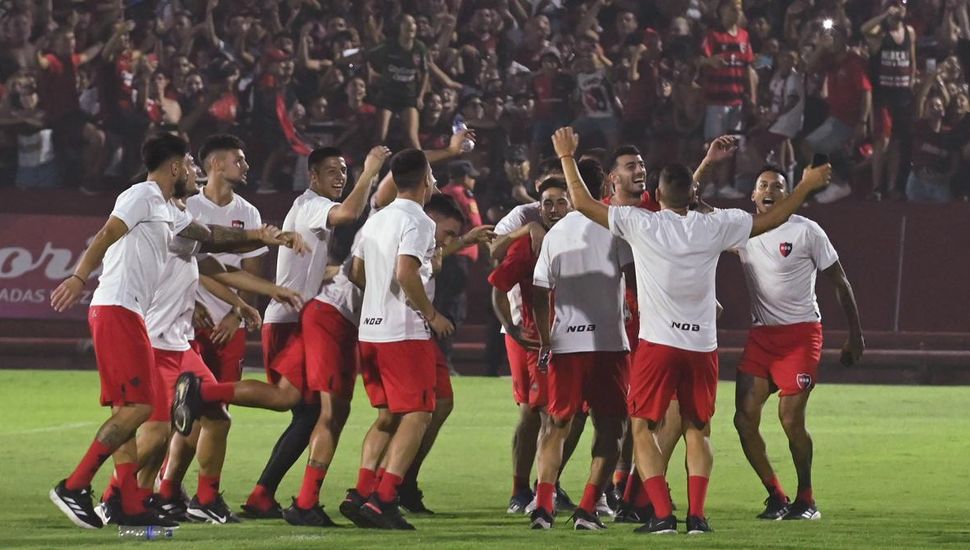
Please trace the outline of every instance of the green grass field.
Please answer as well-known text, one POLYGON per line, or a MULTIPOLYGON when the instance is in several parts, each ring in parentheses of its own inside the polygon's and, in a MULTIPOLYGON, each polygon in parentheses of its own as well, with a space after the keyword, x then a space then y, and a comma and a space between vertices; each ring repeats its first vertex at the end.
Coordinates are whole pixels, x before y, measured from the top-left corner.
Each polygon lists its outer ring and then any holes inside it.
MULTIPOLYGON (((184 525, 172 541, 153 543, 168 548, 367 548, 371 547, 504 548, 566 547, 618 548, 644 544, 699 548, 970 548, 970 388, 948 387, 820 386, 810 406, 810 427, 815 439, 815 493, 824 518, 819 522, 761 522, 753 518, 760 510, 764 491, 742 456, 732 424, 734 385, 722 382, 714 430, 716 462, 706 511, 716 532, 709 536, 652 538, 631 533, 634 526, 616 525, 605 532, 576 533, 562 517, 553 532, 530 532, 525 517, 504 514, 511 484, 509 443, 516 413, 510 399, 509 379, 456 378, 456 408, 422 474, 427 505, 440 513, 432 518, 415 518, 416 533, 363 531, 351 527, 329 530, 290 527, 281 520, 228 526, 184 525)), ((91 532, 75 528, 48 500, 47 491, 73 468, 105 414, 97 405, 98 379, 93 372, 0 371, 0 548, 99 548, 134 542, 118 539, 114 527, 91 532)), ((235 509, 245 499, 288 415, 236 408, 224 481, 225 498, 235 509)), ((322 494, 325 506, 340 523, 347 524, 337 511, 339 499, 355 479, 361 436, 374 415, 360 393, 322 494)), ((787 490, 795 487, 785 439, 771 412, 765 432, 771 454, 787 490)), ((564 485, 578 500, 588 470, 588 432, 564 475, 564 485)), ((282 502, 297 493, 304 465, 301 460, 281 486, 278 496, 282 502)), ((685 482, 681 467, 673 467, 670 481, 676 503, 686 505, 685 482)), ((109 471, 105 467, 94 483, 99 494, 109 471)), ((683 463, 680 447, 673 463, 683 463)), ((195 488, 192 468, 190 490, 195 488)))

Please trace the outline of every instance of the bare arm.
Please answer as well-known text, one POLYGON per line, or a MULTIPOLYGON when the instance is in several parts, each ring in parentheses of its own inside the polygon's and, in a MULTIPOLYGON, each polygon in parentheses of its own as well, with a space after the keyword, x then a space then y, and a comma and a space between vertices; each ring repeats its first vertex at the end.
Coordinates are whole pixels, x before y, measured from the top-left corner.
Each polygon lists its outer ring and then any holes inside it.
POLYGON ((693 174, 693 180, 703 185, 708 174, 713 171, 710 169, 716 164, 733 156, 738 147, 737 139, 731 136, 720 136, 712 142, 704 158, 693 174))
POLYGON ((243 270, 225 266, 214 257, 207 257, 199 260, 199 267, 200 273, 224 285, 246 292, 263 295, 298 310, 302 305, 302 298, 299 293, 277 285, 268 280, 243 270))
POLYGON ((396 279, 412 307, 419 312, 437 336, 448 336, 454 329, 452 323, 435 309, 425 290, 419 273, 420 263, 415 257, 406 255, 398 255, 395 274, 396 279))
POLYGON ((828 185, 831 174, 831 164, 826 164, 818 167, 808 168, 804 171, 802 180, 795 188, 791 194, 779 202, 767 212, 754 214, 750 237, 754 237, 771 230, 785 223, 810 196, 814 192, 823 188, 828 185))
POLYGON ((550 291, 551 290, 537 286, 533 286, 533 308, 534 318, 539 337, 539 341, 542 347, 547 347, 551 346, 551 323, 549 303, 550 291))
POLYGON ((836 297, 846 316, 849 329, 848 341, 843 345, 841 361, 846 366, 850 366, 858 362, 862 357, 865 347, 860 318, 857 305, 852 287, 848 280, 841 263, 837 261, 823 272, 836 287, 836 297))
POLYGON ((530 230, 529 224, 526 224, 507 234, 501 234, 496 236, 489 246, 489 251, 491 259, 495 261, 501 261, 505 256, 509 248, 514 241, 528 234, 530 230))
MULTIPOLYGON (((262 246, 272 244, 266 240, 273 240, 268 238, 273 231, 265 229, 255 230, 248 230, 216 225, 204 225, 194 221, 179 233, 181 237, 200 242, 202 246, 200 251, 212 253, 223 252, 245 252, 257 249, 262 246)), ((274 238, 279 236, 278 230, 276 230, 274 238)))
POLYGON ((348 277, 351 282, 360 289, 364 290, 366 285, 364 260, 358 257, 354 257, 352 263, 350 272, 348 277))
POLYGON ((62 312, 74 305, 80 297, 84 286, 90 275, 101 263, 108 248, 124 236, 128 231, 126 224, 119 218, 111 216, 94 237, 91 243, 82 255, 72 275, 58 286, 51 294, 51 305, 55 311, 62 312))
POLYGON ((366 205, 372 179, 377 177, 384 162, 390 155, 390 150, 382 146, 377 146, 370 151, 364 162, 364 168, 353 189, 344 201, 337 206, 330 209, 327 222, 332 226, 344 225, 355 221, 361 216, 366 205))
POLYGON ((574 208, 591 220, 608 229, 609 225, 608 219, 609 207, 593 197, 580 176, 576 162, 573 156, 577 148, 579 138, 572 128, 566 127, 556 131, 552 138, 556 153, 561 161, 569 193, 570 200, 574 208))
POLYGON ((473 228, 463 235, 451 241, 440 249, 442 259, 470 246, 477 246, 484 243, 489 243, 495 238, 494 225, 481 225, 473 228))
MULTIPOLYGON (((241 267, 243 271, 257 278, 262 274, 263 258, 260 256, 255 257, 245 258, 241 260, 241 267)), ((241 290, 241 295, 246 302, 250 304, 255 304, 255 295, 249 291, 241 290)))

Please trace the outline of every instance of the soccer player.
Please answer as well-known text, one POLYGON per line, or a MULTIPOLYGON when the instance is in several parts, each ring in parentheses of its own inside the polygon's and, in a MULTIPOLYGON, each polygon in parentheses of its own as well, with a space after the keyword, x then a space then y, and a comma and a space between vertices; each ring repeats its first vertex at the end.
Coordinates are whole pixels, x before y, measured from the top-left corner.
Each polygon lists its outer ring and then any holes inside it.
POLYGON ((673 395, 677 394, 687 451, 688 489, 689 507, 686 532, 694 534, 712 531, 703 513, 713 456, 710 444, 710 420, 713 415, 717 381, 716 303, 714 292, 716 265, 721 252, 746 245, 747 240, 782 225, 812 193, 827 186, 831 171, 830 165, 807 169, 796 191, 766 212, 752 215, 736 209, 717 210, 705 215, 689 209, 696 189, 691 172, 681 165, 669 165, 661 171, 657 197, 663 209, 655 214, 640 208, 607 206, 593 198, 579 176, 574 158, 579 138, 571 128, 562 128, 553 135, 554 147, 563 164, 571 196, 577 210, 631 244, 637 273, 638 295, 641 313, 640 342, 631 367, 628 407, 632 420, 637 467, 654 510, 654 516, 636 531, 642 533, 676 533, 676 523, 664 474, 665 462, 654 436, 673 395))
POLYGON ((137 491, 137 448, 133 438, 138 427, 148 419, 152 411, 152 374, 154 359, 144 319, 164 268, 170 242, 178 230, 180 235, 205 242, 230 242, 234 244, 263 239, 267 242, 278 242, 278 230, 271 228, 245 231, 241 229, 211 230, 184 217, 175 220, 167 201, 177 192, 183 194, 192 164, 187 142, 175 136, 163 135, 148 139, 142 148, 142 157, 148 172, 148 179, 129 188, 118 197, 111 215, 82 256, 73 274, 52 292, 51 305, 59 313, 77 302, 92 271, 104 261, 104 268, 88 314, 101 381, 101 404, 112 407, 112 415, 100 428, 96 437, 73 473, 50 491, 50 499, 77 525, 84 528, 101 528, 104 522, 95 514, 90 489, 91 480, 105 460, 113 455, 121 491, 122 523, 132 525, 171 525, 146 508, 137 491))
MULTIPOLYGON (((767 490, 766 508, 758 517, 762 519, 815 520, 821 517, 812 492, 811 473, 813 445, 805 424, 807 402, 816 383, 822 343, 822 326, 815 293, 816 273, 820 271, 835 285, 837 298, 847 318, 849 335, 843 347, 842 361, 848 366, 860 360, 865 346, 858 311, 853 292, 835 250, 824 231, 814 221, 795 215, 779 227, 750 240, 737 250, 744 268, 752 309, 752 326, 737 374, 735 423, 745 455, 767 490), (769 462, 764 441, 759 430, 762 410, 768 396, 775 391, 779 392, 778 415, 787 437, 798 480, 797 496, 791 505, 769 462)), ((759 175, 751 197, 759 214, 770 212, 791 193, 786 175, 781 168, 766 166, 759 175)))
POLYGON ((386 468, 375 491, 373 486, 378 464, 365 449, 361 456, 371 461, 362 461, 356 489, 349 492, 339 509, 357 525, 371 524, 384 529, 414 529, 401 515, 397 503, 397 489, 417 453, 435 407, 435 345, 430 335, 446 336, 453 331, 452 323, 433 307, 427 288, 431 280, 434 249, 434 223, 422 210, 435 189, 435 182, 426 156, 421 150, 405 149, 391 159, 391 173, 397 188, 397 198, 370 218, 361 229, 360 242, 354 252, 351 280, 364 291, 359 332, 361 372, 371 404, 379 410, 378 419, 368 432, 379 431, 391 436, 386 448, 386 468))
MULTIPOLYGON (((307 372, 302 384, 308 384, 309 371, 305 362, 312 361, 315 368, 326 370, 312 376, 331 383, 324 389, 307 388, 309 397, 292 409, 293 419, 279 439, 261 476, 243 508, 250 517, 274 516, 280 508, 274 494, 282 477, 303 452, 308 438, 323 417, 327 426, 333 425, 332 433, 338 433, 348 415, 352 396, 354 363, 344 362, 347 343, 328 336, 326 328, 345 335, 351 332, 333 308, 314 305, 302 313, 289 310, 280 302, 271 302, 266 311, 266 322, 262 331, 264 363, 269 381, 275 384, 281 378, 277 357, 285 353, 298 363, 291 368, 307 372), (326 327, 321 337, 301 336, 301 317, 316 316, 302 324, 326 327), (349 387, 340 387, 339 382, 349 379, 349 387), (284 351, 290 346, 298 346, 293 352, 284 351), (321 392, 318 404, 315 392, 321 392)), ((278 257, 276 279, 280 286, 298 289, 307 302, 319 294, 330 258, 329 246, 334 228, 355 222, 363 213, 371 183, 391 153, 387 148, 379 146, 372 149, 364 161, 364 170, 344 201, 339 202, 347 181, 347 163, 339 149, 328 147, 314 150, 308 157, 309 188, 295 200, 284 220, 283 226, 302 235, 303 239, 312 245, 312 253, 302 256, 283 250, 278 257)), ((311 487, 318 478, 321 482, 335 446, 324 463, 308 465, 311 487)), ((313 519, 299 510, 291 509, 287 520, 299 524, 313 519)), ((305 503, 307 496, 301 490, 305 503)))
MULTIPOLYGON (((569 212, 550 229, 543 241, 534 272, 532 304, 541 347, 539 369, 548 371, 548 423, 539 440, 537 506, 531 515, 531 528, 548 530, 553 524, 555 486, 562 460, 562 450, 574 415, 587 404, 592 413, 594 432, 591 469, 582 499, 572 518, 575 530, 597 530, 606 528, 596 515, 597 504, 618 458, 626 417, 625 399, 628 375, 628 344, 623 321, 623 270, 633 266, 629 245, 577 212, 569 212), (550 299, 554 304, 554 326, 550 314, 550 299)), ((604 177, 599 161, 589 159, 579 162, 579 169, 594 196, 599 195, 604 177)))

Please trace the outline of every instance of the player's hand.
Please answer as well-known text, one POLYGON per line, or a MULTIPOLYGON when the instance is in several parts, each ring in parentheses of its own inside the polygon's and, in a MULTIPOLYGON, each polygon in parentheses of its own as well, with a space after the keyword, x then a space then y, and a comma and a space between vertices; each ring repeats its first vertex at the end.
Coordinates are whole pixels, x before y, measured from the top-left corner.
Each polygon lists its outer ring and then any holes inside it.
POLYGON ((269 296, 274 300, 294 310, 299 311, 303 308, 303 300, 300 293, 291 289, 279 286, 275 286, 274 292, 269 296))
POLYGON ((825 164, 817 167, 809 167, 804 170, 802 180, 800 185, 806 185, 810 192, 814 192, 822 189, 828 186, 831 180, 832 169, 831 164, 825 164))
POLYGON ((541 245, 547 231, 542 225, 536 222, 529 222, 528 229, 532 245, 532 251, 535 256, 538 257, 541 250, 541 245))
POLYGON ((542 345, 539 349, 538 353, 539 357, 538 356, 537 371, 544 374, 548 372, 550 362, 552 355, 551 346, 547 345, 542 345))
POLYGON ((382 146, 376 146, 370 150, 364 161, 364 172, 374 174, 378 173, 386 160, 391 156, 391 151, 389 148, 382 146))
POLYGON ((452 135, 449 141, 448 150, 456 154, 460 154, 462 151, 462 145, 465 139, 469 139, 474 143, 476 139, 475 132, 469 128, 452 135))
POLYGON ((525 349, 532 351, 539 351, 541 344, 539 340, 526 336, 523 334, 521 326, 516 325, 507 329, 509 336, 525 349))
POLYGON ((280 232, 278 238, 278 239, 282 241, 283 245, 292 250, 297 254, 301 256, 311 252, 310 246, 305 241, 300 233, 293 231, 291 232, 280 232))
POLYGON ((259 330, 262 325, 262 319, 258 310, 247 304, 239 307, 239 313, 248 331, 253 332, 259 330))
POLYGON ((51 305, 53 309, 59 313, 63 312, 70 308, 78 301, 82 294, 84 286, 83 281, 77 277, 71 276, 55 288, 51 295, 51 305))
POLYGON ((579 141, 579 135, 570 127, 564 127, 555 131, 552 138, 554 149, 557 157, 570 156, 574 155, 578 147, 579 141))
POLYGON ((712 163, 716 163, 731 158, 738 149, 738 140, 736 136, 724 135, 713 140, 706 155, 705 160, 712 163))
POLYGON ((436 310, 435 309, 427 323, 438 338, 450 336, 454 331, 454 326, 449 319, 436 310))
POLYGON ((853 366, 859 362, 864 352, 865 346, 864 338, 860 335, 850 335, 842 348, 840 360, 843 366, 848 367, 853 366))
POLYGON ((242 320, 242 315, 234 308, 210 331, 210 339, 212 343, 218 347, 222 347, 229 342, 239 328, 242 320))
POLYGON ((194 328, 205 329, 209 329, 214 326, 214 322, 207 308, 201 302, 195 302, 195 307, 194 307, 192 323, 194 328))
POLYGON ((270 246, 286 246, 286 241, 280 237, 282 233, 279 228, 264 223, 257 231, 257 239, 263 243, 270 246))
POLYGON ((480 225, 470 230, 460 238, 466 246, 471 245, 476 245, 489 243, 496 238, 496 234, 494 231, 494 225, 480 225))

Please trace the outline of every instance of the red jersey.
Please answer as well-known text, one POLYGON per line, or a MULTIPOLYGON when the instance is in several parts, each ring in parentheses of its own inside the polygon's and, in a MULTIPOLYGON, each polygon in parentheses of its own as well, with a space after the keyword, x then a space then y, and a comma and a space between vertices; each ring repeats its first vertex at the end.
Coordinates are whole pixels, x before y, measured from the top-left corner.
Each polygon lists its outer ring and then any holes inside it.
MULTIPOLYGON (((465 216, 467 223, 463 230, 463 232, 483 224, 477 202, 472 191, 459 184, 448 184, 440 191, 443 193, 455 199, 465 216)), ((476 262, 479 255, 479 245, 465 247, 455 254, 466 256, 470 258, 472 262, 476 262)))
POLYGON ((706 57, 717 56, 725 61, 725 66, 718 68, 709 67, 704 70, 703 88, 708 104, 733 106, 742 104, 745 93, 749 66, 754 60, 754 53, 746 30, 739 28, 734 36, 724 30, 716 29, 709 29, 702 43, 702 49, 706 57))
POLYGON ((533 298, 533 274, 538 258, 533 252, 531 236, 527 235, 514 241, 508 250, 505 257, 502 261, 489 276, 488 280, 491 285, 500 291, 508 293, 514 286, 519 285, 522 300, 521 311, 523 336, 537 339, 538 335, 532 310, 533 298))
POLYGON ((61 58, 53 54, 48 54, 44 56, 48 64, 47 68, 42 72, 38 81, 38 91, 40 102, 40 108, 44 110, 49 121, 55 121, 70 113, 80 110, 76 80, 77 68, 80 63, 80 54, 73 54, 68 58, 61 58))
POLYGON ((829 108, 829 115, 849 126, 853 127, 859 123, 862 113, 862 99, 866 91, 872 91, 872 85, 869 79, 865 63, 859 56, 850 53, 839 64, 831 57, 826 64, 829 68, 826 73, 827 101, 829 108))
MULTIPOLYGON (((660 204, 653 197, 649 191, 644 191, 641 197, 641 202, 635 206, 654 212, 661 210, 660 204)), ((611 205, 612 196, 602 199, 603 204, 611 205)))

